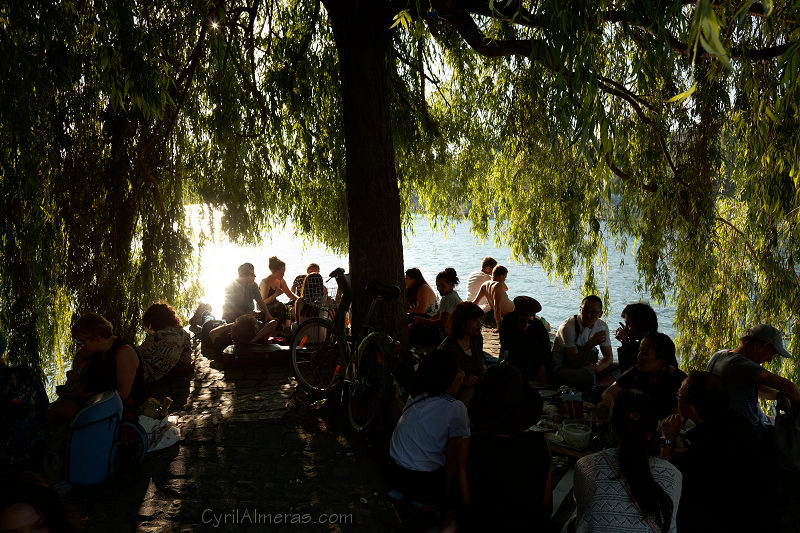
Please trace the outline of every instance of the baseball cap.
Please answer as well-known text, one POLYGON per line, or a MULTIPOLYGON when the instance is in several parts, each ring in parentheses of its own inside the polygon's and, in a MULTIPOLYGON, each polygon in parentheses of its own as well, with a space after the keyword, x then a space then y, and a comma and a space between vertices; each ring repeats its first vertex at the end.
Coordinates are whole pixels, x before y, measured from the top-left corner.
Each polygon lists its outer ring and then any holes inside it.
POLYGON ((772 346, 782 357, 790 359, 791 355, 784 347, 781 332, 774 327, 770 325, 762 323, 752 327, 746 332, 746 336, 772 346))

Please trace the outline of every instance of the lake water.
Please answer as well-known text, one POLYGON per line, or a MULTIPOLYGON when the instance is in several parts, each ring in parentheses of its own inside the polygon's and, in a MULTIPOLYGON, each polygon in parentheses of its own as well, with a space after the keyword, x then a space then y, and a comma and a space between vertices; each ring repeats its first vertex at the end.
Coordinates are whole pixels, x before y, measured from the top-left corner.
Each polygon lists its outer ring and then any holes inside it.
MULTIPOLYGON (((479 270, 482 259, 489 255, 510 270, 506 280, 509 296, 528 295, 537 299, 542 305, 540 316, 546 318, 554 329, 565 319, 577 313, 581 297, 582 274, 577 272, 572 287, 564 287, 559 283, 549 281, 539 266, 515 263, 509 259, 509 250, 487 241, 480 242, 472 235, 470 222, 459 222, 446 233, 433 229, 426 220, 419 218, 415 224, 413 236, 404 241, 404 269, 418 267, 433 288, 436 274, 447 267, 455 268, 462 282, 456 289, 464 300, 466 295, 466 280, 470 272, 479 270)), ((287 263, 286 281, 290 286, 295 276, 303 273, 310 262, 319 263, 323 277, 339 266, 348 269, 348 259, 317 246, 304 246, 302 240, 293 238, 291 227, 281 232, 266 236, 262 245, 249 247, 240 246, 221 240, 206 245, 201 260, 200 281, 206 292, 206 301, 212 305, 215 314, 221 314, 225 286, 235 278, 238 265, 248 261, 256 266, 257 282, 268 274, 267 259, 274 254, 287 263)), ((621 254, 608 242, 608 281, 610 304, 604 311, 604 319, 608 324, 612 335, 620 320, 620 313, 627 304, 639 301, 648 301, 646 296, 635 291, 638 277, 633 256, 621 254)), ((659 318, 659 330, 674 338, 674 308, 653 306, 659 318)), ((612 339, 615 354, 618 342, 612 339)))

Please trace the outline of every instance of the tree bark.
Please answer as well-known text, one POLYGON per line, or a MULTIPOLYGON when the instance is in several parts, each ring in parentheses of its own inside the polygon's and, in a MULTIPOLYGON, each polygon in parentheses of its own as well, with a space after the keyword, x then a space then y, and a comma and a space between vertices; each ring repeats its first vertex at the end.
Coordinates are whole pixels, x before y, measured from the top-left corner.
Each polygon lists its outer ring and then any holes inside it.
MULTIPOLYGON (((346 156, 346 184, 348 219, 350 270, 354 292, 353 309, 353 331, 358 331, 371 300, 363 289, 368 281, 374 280, 403 287, 403 260, 400 200, 396 174, 389 108, 386 68, 386 56, 390 40, 391 12, 388 2, 372 0, 323 0, 333 25, 339 59, 342 90, 343 116, 346 156)), ((405 339, 406 333, 403 296, 387 310, 375 317, 382 327, 405 339)))

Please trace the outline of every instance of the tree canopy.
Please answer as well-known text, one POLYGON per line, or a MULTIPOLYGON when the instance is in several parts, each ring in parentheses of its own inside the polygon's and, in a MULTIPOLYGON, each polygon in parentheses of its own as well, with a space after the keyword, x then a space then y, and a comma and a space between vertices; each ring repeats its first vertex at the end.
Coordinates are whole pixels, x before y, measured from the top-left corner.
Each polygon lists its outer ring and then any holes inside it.
MULTIPOLYGON (((569 283, 577 266, 584 266, 586 292, 602 288, 606 235, 612 234, 621 248, 635 245, 642 287, 657 300, 676 303, 677 344, 689 366, 701 366, 715 348, 730 346, 746 326, 765 320, 791 332, 791 352, 800 354, 798 243, 798 79, 800 2, 604 1, 431 0, 423 2, 323 0, 179 1, 167 3, 114 0, 103 2, 4 3, 0 8, 0 194, 3 204, 0 238, 0 326, 10 334, 12 358, 41 364, 38 354, 63 359, 67 327, 75 314, 97 309, 129 336, 135 334, 142 308, 162 298, 190 309, 196 294, 188 285, 196 264, 185 209, 190 203, 224 211, 221 229, 236 239, 251 241, 290 218, 302 234, 349 253, 357 277, 376 273, 399 282, 402 270, 401 223, 410 229, 412 205, 440 222, 467 215, 479 236, 495 235, 521 260, 540 263, 550 275, 569 283)), ((787 361, 784 375, 797 381, 799 364, 787 361)))

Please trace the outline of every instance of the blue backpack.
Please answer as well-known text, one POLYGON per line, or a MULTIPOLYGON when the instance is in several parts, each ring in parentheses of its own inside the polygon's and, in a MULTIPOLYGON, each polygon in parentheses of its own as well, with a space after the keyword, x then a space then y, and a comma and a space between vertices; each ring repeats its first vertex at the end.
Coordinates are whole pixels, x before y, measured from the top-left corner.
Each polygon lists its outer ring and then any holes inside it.
POLYGON ((100 482, 116 472, 141 463, 147 450, 147 436, 143 429, 137 422, 123 419, 123 403, 117 391, 105 391, 90 398, 72 420, 67 443, 66 477, 72 484, 91 484, 100 482))

